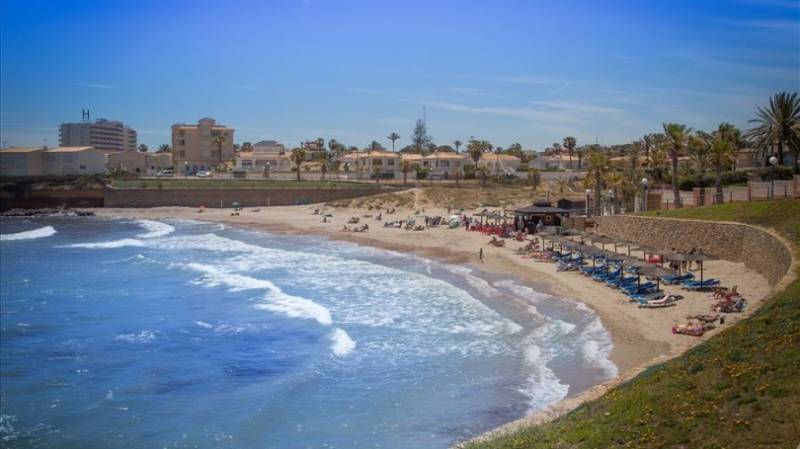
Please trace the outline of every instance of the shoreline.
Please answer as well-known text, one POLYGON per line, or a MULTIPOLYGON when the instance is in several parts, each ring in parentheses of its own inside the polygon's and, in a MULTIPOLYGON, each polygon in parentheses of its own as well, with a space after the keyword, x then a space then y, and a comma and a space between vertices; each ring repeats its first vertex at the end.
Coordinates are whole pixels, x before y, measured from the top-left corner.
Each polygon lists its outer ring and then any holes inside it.
MULTIPOLYGON (((672 288, 687 297, 676 306, 665 309, 639 309, 619 292, 603 286, 575 272, 556 272, 555 264, 537 262, 514 255, 512 251, 523 244, 509 240, 507 248, 494 248, 486 244, 488 237, 476 232, 468 232, 463 229, 436 228, 417 232, 382 227, 383 221, 403 219, 414 213, 405 209, 393 215, 385 215, 381 221, 362 216, 378 213, 362 209, 326 208, 318 205, 267 207, 257 212, 249 209, 236 216, 230 216, 230 209, 211 209, 199 214, 195 208, 165 207, 146 209, 93 209, 98 217, 144 219, 162 219, 177 218, 219 223, 248 229, 295 235, 317 235, 398 252, 409 253, 446 263, 466 265, 473 269, 495 275, 511 276, 545 293, 586 304, 598 316, 614 343, 609 359, 619 368, 617 376, 576 394, 572 394, 544 409, 509 423, 476 438, 514 430, 519 426, 547 422, 573 409, 584 402, 601 396, 610 389, 634 377, 650 366, 667 361, 719 332, 718 328, 699 338, 671 334, 671 324, 684 322, 687 314, 707 313, 710 302, 703 293, 687 292, 672 288), (350 216, 358 216, 371 225, 367 233, 339 232, 350 216), (312 215, 317 207, 335 215, 328 223, 322 223, 321 215, 312 215), (477 255, 479 247, 484 249, 485 263, 480 263, 477 255)), ((737 284, 750 303, 744 314, 727 315, 725 329, 753 313, 774 289, 765 278, 740 264, 726 261, 708 262, 705 269, 707 277, 722 278, 729 285, 737 284)), ((427 214, 446 216, 446 210, 428 209, 427 214)))

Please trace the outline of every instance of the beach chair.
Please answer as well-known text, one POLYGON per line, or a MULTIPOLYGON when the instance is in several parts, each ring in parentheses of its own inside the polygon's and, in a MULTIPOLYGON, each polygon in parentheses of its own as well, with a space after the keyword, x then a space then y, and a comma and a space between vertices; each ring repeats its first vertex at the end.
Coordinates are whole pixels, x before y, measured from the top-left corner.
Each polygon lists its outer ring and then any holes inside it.
POLYGON ((682 288, 693 291, 700 290, 709 289, 718 286, 722 283, 718 280, 712 278, 702 281, 686 281, 681 284, 682 288))
POLYGON ((692 280, 694 279, 694 275, 690 273, 687 273, 682 275, 675 275, 661 276, 660 278, 662 282, 669 285, 673 285, 692 280))

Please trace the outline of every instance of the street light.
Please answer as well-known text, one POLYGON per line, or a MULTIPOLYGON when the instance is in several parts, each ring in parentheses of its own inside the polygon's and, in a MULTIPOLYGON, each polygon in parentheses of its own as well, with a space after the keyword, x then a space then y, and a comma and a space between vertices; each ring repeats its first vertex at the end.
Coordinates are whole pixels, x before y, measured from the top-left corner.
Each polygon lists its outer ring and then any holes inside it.
POLYGON ((768 198, 774 198, 774 176, 775 166, 777 165, 778 161, 777 157, 773 155, 768 160, 770 167, 770 190, 768 193, 768 198))
POLYGON ((643 191, 643 197, 641 210, 646 212, 647 208, 647 190, 649 182, 649 181, 646 177, 641 179, 641 183, 643 191))
POLYGON ((586 215, 588 218, 589 214, 589 199, 592 191, 590 190, 592 189, 586 189, 585 192, 585 209, 586 215))

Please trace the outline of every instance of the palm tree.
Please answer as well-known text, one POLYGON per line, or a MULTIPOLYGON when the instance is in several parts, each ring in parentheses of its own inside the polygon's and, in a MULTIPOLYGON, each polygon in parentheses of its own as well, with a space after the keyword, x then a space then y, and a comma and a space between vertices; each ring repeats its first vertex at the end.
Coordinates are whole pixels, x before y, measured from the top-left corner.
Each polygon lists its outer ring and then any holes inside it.
POLYGON ((392 143, 392 151, 395 152, 395 141, 401 138, 401 136, 395 132, 393 132, 387 137, 392 143))
POLYGON ((141 152, 147 152, 148 150, 148 146, 145 144, 142 144, 138 145, 138 151, 141 152))
POLYGON ((541 183, 541 176, 539 170, 535 168, 530 168, 527 175, 528 180, 531 184, 534 194, 541 183))
POLYGON ((170 146, 170 145, 165 143, 160 145, 159 146, 156 152, 159 153, 170 153, 172 150, 170 146))
MULTIPOLYGON (((784 150, 789 149, 797 155, 800 150, 800 100, 797 93, 790 94, 783 92, 772 97, 768 108, 757 108, 757 118, 750 120, 751 123, 758 123, 759 125, 747 133, 748 137, 753 139, 756 146, 762 150, 766 156, 775 145, 777 145, 777 158, 780 165, 784 163, 784 150)), ((795 174, 800 173, 800 169, 796 161, 794 169, 795 174)), ((762 159, 766 161, 766 157, 762 159)))
POLYGON ((476 171, 481 172, 483 186, 485 187, 487 171, 484 166, 482 171, 479 166, 479 162, 484 152, 491 151, 492 145, 488 141, 471 139, 468 144, 467 150, 476 167, 476 171))
POLYGON ((642 144, 638 141, 634 141, 629 145, 627 153, 628 159, 631 165, 631 170, 637 170, 639 163, 639 158, 642 148, 642 144))
POLYGON ((463 144, 463 142, 459 140, 456 140, 452 143, 454 144, 456 153, 460 152, 459 151, 460 146, 464 145, 463 144))
POLYGON ((735 154, 734 145, 720 135, 715 135, 709 153, 709 161, 715 171, 715 203, 720 204, 724 202, 724 199, 721 182, 723 169, 732 164, 735 158, 735 154))
POLYGON ((408 160, 402 160, 401 164, 401 168, 403 175, 403 185, 407 185, 407 174, 412 170, 413 166, 413 164, 408 160))
POLYGON ((574 152, 576 145, 576 138, 569 136, 563 139, 563 147, 567 149, 569 157, 569 166, 571 170, 573 168, 572 163, 572 156, 574 152))
POLYGON ((605 187, 607 182, 607 178, 611 170, 611 163, 607 155, 604 151, 597 149, 593 149, 587 156, 587 160, 588 164, 586 182, 588 187, 592 187, 594 191, 594 204, 595 214, 598 213, 601 201, 601 197, 602 191, 605 187))
POLYGON ((222 146, 225 142, 226 139, 224 134, 221 133, 217 135, 212 137, 211 142, 216 145, 217 145, 219 161, 221 165, 223 160, 222 153, 222 146))
POLYGON ((687 151, 693 162, 694 163, 698 180, 697 187, 703 187, 703 178, 705 170, 709 163, 708 159, 712 143, 712 136, 702 131, 698 131, 693 135, 688 137, 687 147, 687 151))
POLYGON ((672 182, 675 208, 682 207, 678 185, 678 162, 679 158, 683 153, 686 145, 687 135, 691 133, 691 129, 682 124, 670 123, 664 123, 662 126, 669 143, 668 147, 668 151, 672 164, 672 182))
POLYGON ((291 155, 290 157, 292 161, 296 166, 297 172, 297 179, 299 182, 301 178, 300 174, 301 164, 305 159, 306 153, 303 148, 296 148, 291 151, 291 155))
POLYGON ((667 147, 668 145, 665 140, 658 145, 655 145, 650 151, 648 166, 648 170, 653 178, 654 181, 661 183, 664 179, 664 174, 668 165, 667 156, 667 147))
POLYGON ((322 180, 325 180, 326 173, 328 172, 329 168, 333 163, 334 156, 331 152, 327 151, 323 151, 319 157, 321 173, 322 180))

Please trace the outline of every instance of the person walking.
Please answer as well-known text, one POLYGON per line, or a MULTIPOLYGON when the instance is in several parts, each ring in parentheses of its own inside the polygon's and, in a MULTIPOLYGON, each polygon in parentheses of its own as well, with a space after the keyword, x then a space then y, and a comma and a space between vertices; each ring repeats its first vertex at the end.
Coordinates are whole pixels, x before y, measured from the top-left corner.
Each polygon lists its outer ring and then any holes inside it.
POLYGON ((479 259, 482 264, 484 261, 484 253, 483 248, 480 248, 479 251, 479 259))

